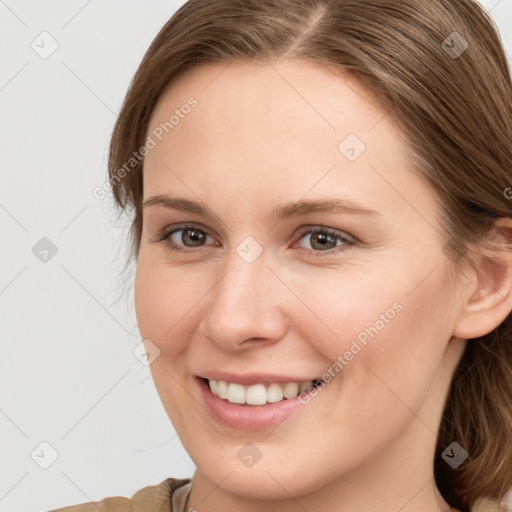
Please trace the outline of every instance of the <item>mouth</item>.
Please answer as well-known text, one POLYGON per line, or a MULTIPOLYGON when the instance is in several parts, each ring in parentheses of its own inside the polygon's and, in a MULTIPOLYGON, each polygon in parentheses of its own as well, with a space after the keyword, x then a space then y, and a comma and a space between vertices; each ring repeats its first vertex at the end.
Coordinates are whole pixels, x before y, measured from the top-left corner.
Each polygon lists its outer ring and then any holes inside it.
POLYGON ((302 393, 307 392, 311 389, 318 387, 323 383, 322 379, 309 380, 304 382, 272 383, 257 383, 247 386, 239 383, 210 379, 199 377, 206 385, 213 395, 223 400, 233 404, 249 406, 263 406, 269 404, 273 404, 293 399, 302 393))
POLYGON ((317 379, 304 381, 294 376, 287 376, 275 374, 252 373, 236 374, 230 372, 210 371, 209 375, 195 376, 201 403, 211 419, 225 427, 241 431, 272 431, 285 421, 291 421, 290 425, 297 425, 300 417, 306 422, 308 417, 301 415, 300 411, 304 411, 306 406, 311 407, 318 413, 322 415, 322 405, 328 396, 325 391, 319 400, 315 399, 313 405, 308 406, 312 401, 310 397, 319 394, 317 387, 324 386, 325 382, 321 379, 317 379))

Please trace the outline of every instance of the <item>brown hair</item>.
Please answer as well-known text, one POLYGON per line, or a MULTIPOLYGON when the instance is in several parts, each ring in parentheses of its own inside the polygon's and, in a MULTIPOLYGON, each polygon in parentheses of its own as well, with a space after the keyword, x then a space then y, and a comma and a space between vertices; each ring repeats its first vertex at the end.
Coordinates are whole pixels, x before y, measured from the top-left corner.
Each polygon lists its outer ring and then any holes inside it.
MULTIPOLYGON (((343 69, 373 93, 404 129, 417 162, 417 169, 428 181, 441 201, 447 253, 455 259, 466 256, 471 245, 480 242, 495 219, 512 216, 512 176, 512 88, 509 66, 494 23, 484 9, 472 0, 287 0, 190 0, 180 8, 162 28, 147 51, 131 83, 112 135, 109 159, 109 177, 116 203, 123 212, 129 207, 135 210, 131 227, 132 253, 137 257, 142 232, 143 158, 127 173, 125 164, 145 144, 150 116, 162 92, 178 75, 195 66, 210 62, 262 62, 285 56, 303 59, 343 69)), ((482 497, 500 501, 512 485, 512 318, 510 314, 505 321, 488 335, 469 341, 450 388, 439 432, 434 465, 436 483, 445 500, 452 506, 467 511, 482 497), (440 455, 453 442, 458 442, 470 455, 457 469, 452 469, 440 455)))

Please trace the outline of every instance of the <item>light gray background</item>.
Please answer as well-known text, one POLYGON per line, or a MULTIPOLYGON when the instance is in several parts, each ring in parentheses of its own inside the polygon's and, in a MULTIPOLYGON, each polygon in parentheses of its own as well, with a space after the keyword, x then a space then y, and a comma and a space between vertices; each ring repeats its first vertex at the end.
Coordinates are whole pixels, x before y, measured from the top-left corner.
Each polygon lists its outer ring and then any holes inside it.
MULTIPOLYGON (((1 255, 0 278, 1 336, 0 371, 0 512, 43 511, 115 495, 130 496, 143 486, 156 484, 168 477, 191 477, 194 467, 176 435, 161 404, 148 369, 132 353, 141 341, 136 325, 130 281, 120 274, 126 253, 127 219, 117 220, 110 197, 97 201, 91 191, 105 182, 109 136, 131 78, 153 37, 183 1, 130 2, 118 0, 28 1, 0 0, 0 101, 1 107, 0 138, 1 180, 0 195, 1 255), (31 250, 45 236, 57 247, 57 254, 42 263, 31 250), (39 467, 51 461, 52 449, 40 443, 48 442, 59 456, 47 470, 39 467), (48 58, 41 58, 55 44, 59 46, 48 58)), ((507 53, 512 56, 512 0, 492 0, 481 2, 491 11, 501 29, 507 53)))

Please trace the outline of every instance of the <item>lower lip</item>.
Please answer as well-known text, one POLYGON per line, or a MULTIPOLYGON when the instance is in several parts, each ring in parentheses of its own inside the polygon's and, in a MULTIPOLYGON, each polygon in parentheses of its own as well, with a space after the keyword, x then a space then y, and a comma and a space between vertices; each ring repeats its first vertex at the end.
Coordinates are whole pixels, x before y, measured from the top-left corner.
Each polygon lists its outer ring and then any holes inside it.
POLYGON ((213 418, 219 423, 227 427, 242 430, 254 431, 274 428, 284 421, 286 418, 304 406, 299 400, 299 395, 291 399, 285 399, 280 402, 257 406, 251 405, 243 405, 231 403, 226 400, 220 398, 212 393, 206 381, 201 378, 197 378, 205 402, 208 410, 213 418))

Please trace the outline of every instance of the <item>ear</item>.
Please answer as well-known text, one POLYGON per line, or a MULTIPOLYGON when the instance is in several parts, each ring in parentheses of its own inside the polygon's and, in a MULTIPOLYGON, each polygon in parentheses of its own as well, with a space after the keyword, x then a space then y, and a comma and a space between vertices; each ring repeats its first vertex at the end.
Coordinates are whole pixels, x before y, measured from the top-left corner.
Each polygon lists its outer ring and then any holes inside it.
POLYGON ((476 261, 475 269, 469 269, 470 277, 467 281, 467 287, 463 295, 463 302, 460 314, 454 327, 453 336, 463 339, 473 339, 488 334, 504 321, 512 309, 512 218, 499 218, 494 224, 490 234, 490 251, 482 251, 476 261))

